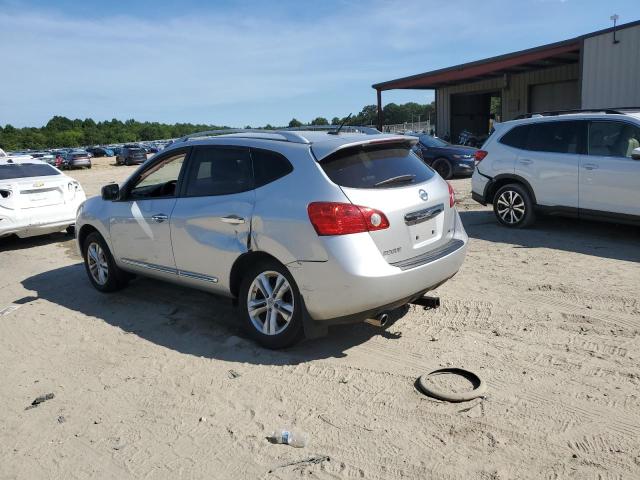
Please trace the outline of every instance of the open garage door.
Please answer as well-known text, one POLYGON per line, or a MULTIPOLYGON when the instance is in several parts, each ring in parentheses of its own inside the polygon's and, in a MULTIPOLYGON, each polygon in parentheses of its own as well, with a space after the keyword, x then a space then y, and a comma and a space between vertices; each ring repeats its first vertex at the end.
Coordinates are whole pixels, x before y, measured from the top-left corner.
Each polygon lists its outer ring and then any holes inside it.
POLYGON ((480 137, 487 135, 491 127, 491 120, 495 115, 501 111, 501 99, 500 92, 487 92, 489 93, 469 94, 451 94, 451 139, 455 143, 463 130, 469 131, 474 135, 480 137))
POLYGON ((577 109, 581 108, 581 102, 578 81, 575 80, 571 81, 558 82, 535 85, 530 86, 530 112, 538 112, 577 109))

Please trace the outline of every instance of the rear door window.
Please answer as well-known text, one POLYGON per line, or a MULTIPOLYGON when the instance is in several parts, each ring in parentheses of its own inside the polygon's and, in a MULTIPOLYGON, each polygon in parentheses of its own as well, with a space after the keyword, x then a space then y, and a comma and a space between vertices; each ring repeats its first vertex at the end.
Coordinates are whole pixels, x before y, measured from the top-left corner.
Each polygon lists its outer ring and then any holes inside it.
POLYGON ((257 149, 251 149, 251 153, 253 164, 253 169, 255 180, 255 189, 272 182, 287 175, 293 171, 293 167, 289 161, 282 155, 272 151, 257 149))
POLYGON ((184 193, 185 196, 209 196, 226 195, 243 192, 253 188, 253 174, 249 149, 236 147, 215 147, 201 146, 195 147, 189 162, 189 166, 184 193))
POLYGON ((408 144, 391 144, 383 145, 360 146, 339 151, 322 160, 320 164, 327 176, 336 184, 343 187, 368 189, 375 188, 393 188, 422 183, 430 179, 435 175, 434 171, 423 163, 413 152, 408 144))
POLYGON ((536 151, 569 154, 579 154, 586 153, 586 148, 585 144, 587 123, 584 121, 555 121, 549 122, 538 123, 530 125, 527 136, 526 149, 532 151, 536 151))

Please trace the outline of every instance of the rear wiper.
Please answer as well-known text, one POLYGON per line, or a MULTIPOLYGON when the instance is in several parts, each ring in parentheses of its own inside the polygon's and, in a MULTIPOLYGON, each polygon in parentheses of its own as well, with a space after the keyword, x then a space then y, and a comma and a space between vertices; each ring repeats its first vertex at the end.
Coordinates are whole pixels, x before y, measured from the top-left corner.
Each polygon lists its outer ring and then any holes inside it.
POLYGON ((415 175, 411 174, 404 174, 406 175, 401 175, 389 178, 385 180, 379 182, 373 185, 375 187, 396 183, 404 183, 411 182, 415 177, 415 175))

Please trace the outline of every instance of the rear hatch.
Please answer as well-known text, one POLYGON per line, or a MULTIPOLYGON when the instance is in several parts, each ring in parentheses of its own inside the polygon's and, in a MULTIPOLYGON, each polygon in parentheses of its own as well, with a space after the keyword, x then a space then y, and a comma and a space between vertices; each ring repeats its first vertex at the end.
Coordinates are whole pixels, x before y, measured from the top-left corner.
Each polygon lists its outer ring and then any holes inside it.
POLYGON ((454 209, 450 207, 449 185, 436 173, 422 162, 411 150, 411 143, 401 141, 396 143, 369 143, 340 150, 320 161, 320 165, 329 178, 340 187, 352 204, 376 209, 384 213, 389 221, 389 228, 369 232, 384 258, 390 263, 400 262, 429 252, 447 243, 453 235, 454 223, 454 209))
POLYGON ((90 162, 90 158, 88 154, 86 153, 73 153, 69 155, 69 162, 73 164, 83 164, 88 163, 90 162))
POLYGON ((69 189, 69 179, 51 166, 44 164, 26 164, 0 165, 0 207, 11 209, 19 208, 26 209, 64 204, 66 194, 69 189))
POLYGON ((142 159, 146 159, 146 153, 144 149, 138 148, 131 148, 133 149, 129 149, 129 157, 136 160, 142 159))

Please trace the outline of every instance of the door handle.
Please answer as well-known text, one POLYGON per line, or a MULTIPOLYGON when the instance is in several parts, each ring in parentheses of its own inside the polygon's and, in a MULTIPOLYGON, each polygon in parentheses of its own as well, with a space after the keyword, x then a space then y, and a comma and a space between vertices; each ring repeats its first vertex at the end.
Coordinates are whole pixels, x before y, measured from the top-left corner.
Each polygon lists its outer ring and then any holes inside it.
POLYGON ((155 214, 157 215, 153 215, 151 218, 158 223, 161 223, 168 219, 168 216, 165 214, 155 214))
POLYGON ((237 225, 246 223, 244 218, 237 215, 227 215, 229 216, 221 217, 221 221, 225 223, 237 225))
POLYGON ((589 170, 594 170, 599 168, 597 164, 584 164, 583 167, 584 169, 589 170))
POLYGON ((521 159, 520 158, 519 163, 523 165, 528 165, 533 163, 533 160, 529 159, 521 159))

